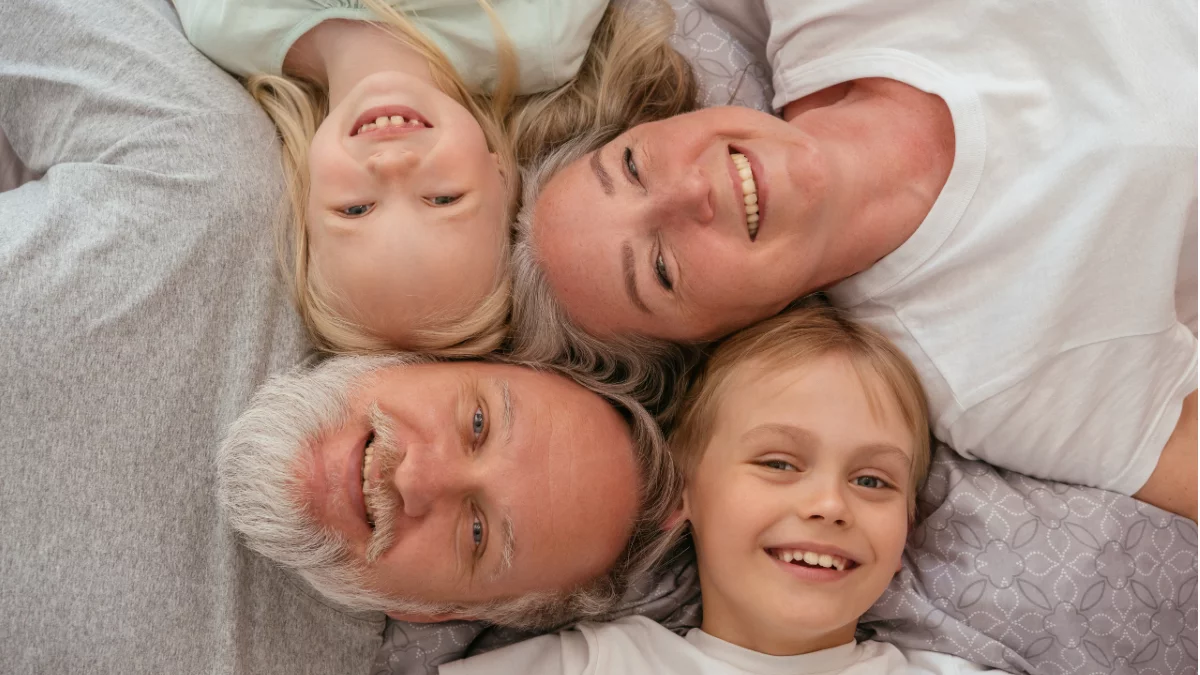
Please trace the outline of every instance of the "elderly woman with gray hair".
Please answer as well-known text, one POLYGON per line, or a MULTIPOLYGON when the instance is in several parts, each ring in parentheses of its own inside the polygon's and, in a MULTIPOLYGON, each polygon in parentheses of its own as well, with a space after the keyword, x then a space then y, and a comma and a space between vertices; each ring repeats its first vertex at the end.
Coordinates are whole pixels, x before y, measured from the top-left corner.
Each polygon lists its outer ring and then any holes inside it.
POLYGON ((914 361, 929 393, 934 433, 962 454, 1037 477, 1112 489, 1196 519, 1196 339, 1195 335, 1196 115, 1195 5, 1165 2, 1150 12, 1136 5, 974 2, 968 12, 951 0, 708 3, 738 37, 763 54, 773 69, 774 103, 784 119, 743 108, 713 108, 627 128, 605 127, 557 148, 527 173, 514 262, 516 351, 526 358, 563 360, 613 376, 644 380, 643 399, 661 400, 695 349, 774 313, 818 289, 896 342, 914 361))

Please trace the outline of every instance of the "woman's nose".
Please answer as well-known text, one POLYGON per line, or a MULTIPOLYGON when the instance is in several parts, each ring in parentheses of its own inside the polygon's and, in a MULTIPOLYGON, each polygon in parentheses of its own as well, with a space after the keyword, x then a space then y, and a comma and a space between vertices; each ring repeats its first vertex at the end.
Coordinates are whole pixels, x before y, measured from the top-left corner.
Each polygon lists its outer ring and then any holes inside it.
POLYGON ((372 173, 385 177, 404 175, 413 170, 420 163, 420 157, 412 151, 402 147, 396 146, 382 149, 368 157, 367 166, 372 173))
POLYGON ((715 214, 712 196, 712 182, 700 171, 699 167, 689 166, 677 179, 664 187, 663 198, 659 203, 662 212, 661 217, 667 220, 683 220, 689 223, 707 225, 713 221, 715 214))
POLYGON ((412 444, 407 447, 404 458, 397 466, 392 477, 394 487, 402 499, 405 516, 419 518, 429 513, 439 502, 450 501, 458 502, 468 488, 467 466, 460 453, 455 452, 444 443, 412 444))

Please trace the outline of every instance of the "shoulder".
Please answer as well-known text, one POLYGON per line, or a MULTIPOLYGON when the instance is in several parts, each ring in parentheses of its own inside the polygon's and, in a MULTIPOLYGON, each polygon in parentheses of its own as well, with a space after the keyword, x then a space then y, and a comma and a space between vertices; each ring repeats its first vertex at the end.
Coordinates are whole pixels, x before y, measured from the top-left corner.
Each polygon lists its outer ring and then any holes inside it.
POLYGON ((998 670, 980 664, 974 663, 960 657, 944 653, 915 649, 896 649, 909 666, 905 671, 918 675, 1006 675, 1007 671, 998 670))
POLYGON ((360 2, 346 0, 175 0, 183 30, 193 45, 221 67, 240 76, 259 74, 280 74, 287 51, 305 33, 322 21, 330 19, 368 19, 372 14, 360 2))

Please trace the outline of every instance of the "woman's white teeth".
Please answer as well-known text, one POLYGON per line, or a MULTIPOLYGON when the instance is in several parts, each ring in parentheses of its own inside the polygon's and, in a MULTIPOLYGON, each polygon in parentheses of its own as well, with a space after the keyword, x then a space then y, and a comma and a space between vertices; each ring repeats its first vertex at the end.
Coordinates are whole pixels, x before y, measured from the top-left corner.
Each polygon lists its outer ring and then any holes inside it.
POLYGON ((803 563, 808 565, 835 569, 841 571, 847 567, 847 560, 838 556, 817 553, 809 551, 775 549, 774 553, 775 557, 787 563, 803 563))
POLYGON ((757 188, 749 161, 743 154, 734 152, 731 156, 737 170, 739 177, 742 181, 742 188, 746 213, 747 229, 752 240, 756 237, 759 225, 757 188))

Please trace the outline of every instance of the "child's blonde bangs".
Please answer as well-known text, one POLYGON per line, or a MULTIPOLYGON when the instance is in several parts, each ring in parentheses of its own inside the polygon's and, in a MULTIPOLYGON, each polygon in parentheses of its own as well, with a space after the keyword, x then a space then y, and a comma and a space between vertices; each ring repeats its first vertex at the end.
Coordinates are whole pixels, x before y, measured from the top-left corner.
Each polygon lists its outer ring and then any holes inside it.
POLYGON ((734 335, 718 345, 687 393, 669 443, 672 454, 685 477, 689 477, 698 465, 711 434, 720 399, 736 371, 748 367, 765 372, 775 372, 809 362, 819 357, 835 353, 848 355, 862 381, 875 415, 882 411, 881 392, 872 379, 897 401, 904 423, 912 435, 914 452, 910 489, 910 513, 915 509, 915 496, 928 470, 930 459, 930 440, 927 402, 918 375, 906 356, 885 337, 869 327, 850 320, 843 312, 827 305, 811 303, 761 322, 734 335))

